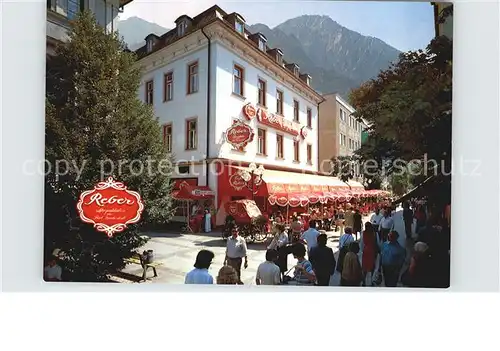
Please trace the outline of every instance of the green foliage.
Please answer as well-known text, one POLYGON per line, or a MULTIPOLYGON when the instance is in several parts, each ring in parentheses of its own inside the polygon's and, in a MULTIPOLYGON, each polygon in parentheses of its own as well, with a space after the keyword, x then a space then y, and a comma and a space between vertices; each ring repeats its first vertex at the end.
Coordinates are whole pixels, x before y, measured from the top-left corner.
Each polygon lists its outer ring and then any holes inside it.
POLYGON ((141 73, 135 65, 135 55, 124 51, 125 46, 115 34, 108 34, 98 25, 90 12, 84 12, 74 21, 70 34, 70 41, 57 47, 56 56, 47 61, 46 96, 46 159, 54 166, 58 160, 65 160, 70 163, 66 174, 58 176, 53 172, 47 174, 45 181, 45 247, 47 254, 57 247, 65 253, 63 264, 69 281, 104 281, 107 275, 124 267, 124 259, 130 257, 134 250, 146 243, 139 235, 140 225, 151 223, 159 224, 168 222, 172 214, 172 206, 170 178, 171 170, 170 156, 166 154, 161 141, 160 126, 150 106, 143 104, 137 97, 141 73), (92 189, 96 183, 110 175, 126 184, 128 188, 139 192, 145 204, 145 210, 141 224, 132 226, 109 240, 104 233, 96 232, 91 225, 82 223, 76 212, 76 204, 81 191, 92 189), (141 164, 145 167, 141 173, 141 164))
POLYGON ((427 49, 400 54, 400 60, 389 69, 380 73, 375 79, 367 82, 350 94, 350 102, 356 109, 355 117, 363 117, 370 125, 367 140, 356 153, 361 161, 374 160, 380 170, 389 175, 394 171, 394 164, 398 159, 407 161, 423 159, 425 154, 428 159, 435 160, 446 167, 450 165, 451 159, 452 53, 452 43, 447 37, 439 37, 432 40, 427 49))

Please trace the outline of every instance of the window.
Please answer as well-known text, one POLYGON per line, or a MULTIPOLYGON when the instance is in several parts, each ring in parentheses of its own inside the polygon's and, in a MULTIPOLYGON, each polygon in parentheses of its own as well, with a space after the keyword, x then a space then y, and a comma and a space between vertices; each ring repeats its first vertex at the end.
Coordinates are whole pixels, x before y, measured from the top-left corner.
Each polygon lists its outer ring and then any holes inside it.
POLYGON ((153 40, 151 39, 150 38, 147 42, 147 53, 148 53, 152 52, 153 48, 153 40))
POLYGON ((341 133, 340 134, 340 145, 342 146, 346 146, 346 135, 345 135, 341 133))
POLYGON ((260 155, 266 155, 266 130, 262 129, 258 129, 258 143, 257 148, 258 146, 257 153, 260 155))
POLYGON ((313 145, 309 144, 307 146, 307 162, 308 164, 312 164, 312 146, 313 145))
POLYGON ((265 51, 266 51, 266 43, 263 41, 265 40, 259 39, 258 44, 260 50, 265 51))
POLYGON ((260 79, 258 81, 258 104, 259 104, 265 107, 266 105, 266 83, 264 80, 260 79))
POLYGON ((178 166, 178 173, 181 174, 189 174, 190 170, 190 166, 189 165, 186 165, 182 166, 178 166))
POLYGON ((171 72, 164 74, 164 102, 173 100, 173 73, 171 72))
POLYGON ((299 149, 300 146, 299 141, 294 141, 294 162, 300 162, 300 158, 299 149))
POLYGON ((239 95, 239 96, 243 96, 244 78, 244 69, 238 65, 234 65, 233 70, 233 93, 239 95))
POLYGON ((277 144, 276 146, 277 158, 282 159, 284 159, 284 154, 283 139, 283 135, 277 134, 276 136, 276 140, 277 144))
POLYGON ((47 8, 62 15, 71 20, 75 18, 79 11, 84 11, 84 2, 81 0, 47 0, 47 8))
POLYGON ((242 34, 244 33, 244 25, 241 21, 237 20, 235 22, 235 27, 236 31, 242 34))
POLYGON ((276 93, 276 113, 280 115, 283 115, 283 92, 279 90, 277 90, 276 93))
POLYGON ((185 34, 187 29, 188 23, 185 21, 181 21, 178 25, 177 32, 178 36, 181 36, 185 34))
POLYGON ((171 152, 172 150, 172 125, 170 124, 168 124, 163 126, 163 145, 164 145, 167 152, 171 152))
POLYGON ((279 51, 277 53, 276 59, 278 64, 282 64, 283 62, 283 53, 279 51))
POLYGON ((190 64, 188 67, 188 86, 187 93, 190 94, 198 92, 199 79, 198 78, 198 62, 197 62, 190 64))
POLYGON ((191 119, 186 121, 186 139, 187 137, 186 148, 188 150, 193 150, 197 148, 197 120, 195 119, 191 119))
POLYGON ((154 90, 154 84, 153 80, 151 80, 145 83, 145 102, 148 104, 153 104, 154 90))
POLYGON ((294 121, 299 122, 299 102, 297 100, 293 100, 293 106, 294 110, 293 111, 293 115, 294 121))
POLYGON ((311 108, 307 108, 307 127, 312 128, 312 112, 311 108))
POLYGON ((340 110, 340 117, 341 121, 346 122, 346 117, 345 110, 344 112, 341 108, 340 110))

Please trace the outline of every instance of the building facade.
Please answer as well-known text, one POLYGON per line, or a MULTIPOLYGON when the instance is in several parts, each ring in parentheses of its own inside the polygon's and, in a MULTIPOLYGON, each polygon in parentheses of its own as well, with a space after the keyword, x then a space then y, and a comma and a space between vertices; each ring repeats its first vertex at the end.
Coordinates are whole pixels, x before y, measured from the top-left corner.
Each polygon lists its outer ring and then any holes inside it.
POLYGON ((117 27, 117 18, 122 8, 134 0, 47 0, 47 19, 46 23, 47 43, 47 55, 53 55, 55 46, 57 42, 63 42, 69 39, 67 33, 70 25, 70 21, 75 18, 78 12, 88 9, 93 12, 99 24, 106 28, 109 31, 115 31, 117 27))
POLYGON ((319 121, 319 144, 318 149, 319 155, 320 171, 328 173, 332 171, 330 160, 337 157, 344 156, 352 156, 354 152, 361 146, 362 139, 362 135, 365 125, 352 116, 355 110, 351 105, 336 93, 324 95, 325 101, 319 106, 319 112, 321 117, 319 121))
POLYGON ((252 163, 263 166, 266 172, 262 178, 270 185, 272 177, 281 177, 280 183, 291 182, 295 174, 306 173, 314 176, 318 171, 318 109, 324 98, 311 87, 311 76, 300 72, 298 65, 285 61, 283 52, 278 48, 270 48, 265 37, 259 33, 250 33, 245 27, 245 19, 237 13, 228 14, 216 5, 193 18, 183 15, 176 20, 176 27, 160 37, 152 34, 145 38, 146 44, 136 52, 139 57, 138 64, 143 68, 143 79, 138 93, 141 100, 151 104, 162 126, 164 146, 173 156, 176 163, 175 179, 188 181, 195 186, 207 186, 216 193, 216 207, 220 208, 223 202, 237 198, 254 197, 260 208, 265 208, 265 198, 269 197, 269 187, 261 187, 251 192, 237 172, 252 163))
POLYGON ((449 39, 453 39, 453 14, 451 13, 444 21, 440 21, 440 17, 443 15, 444 11, 452 11, 453 3, 449 2, 433 2, 431 3, 434 8, 435 37, 443 35, 448 37, 449 39))

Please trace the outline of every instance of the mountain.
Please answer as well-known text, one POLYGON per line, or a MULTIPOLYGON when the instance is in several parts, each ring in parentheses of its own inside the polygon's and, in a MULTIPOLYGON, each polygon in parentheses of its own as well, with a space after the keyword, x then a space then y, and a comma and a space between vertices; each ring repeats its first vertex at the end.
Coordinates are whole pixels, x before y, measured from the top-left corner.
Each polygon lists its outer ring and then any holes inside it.
POLYGON ((401 52, 377 38, 362 35, 342 26, 327 16, 311 15, 304 15, 286 21, 272 29, 263 24, 256 24, 248 27, 250 32, 260 32, 265 35, 271 47, 278 47, 282 49, 286 61, 298 63, 302 72, 309 73, 312 77, 312 86, 323 93, 338 92, 345 97, 351 89, 376 76, 380 71, 388 68, 391 62, 396 60, 401 52))
MULTIPOLYGON (((285 61, 297 63, 300 67, 301 72, 310 74, 312 78, 312 86, 317 90, 323 93, 337 92, 346 98, 349 91, 364 82, 376 76, 380 71, 388 68, 391 62, 398 59, 399 51, 377 38, 362 35, 342 26, 327 16, 311 15, 304 15, 286 21, 271 29, 265 24, 257 24, 246 26, 251 33, 259 32, 265 35, 268 40, 268 46, 282 49, 285 61)), ((118 30, 133 51, 144 44, 144 38, 152 32, 160 36, 169 30, 136 17, 132 17, 118 23, 118 30)))
POLYGON ((118 21, 117 29, 119 33, 123 38, 128 45, 130 50, 135 50, 146 44, 144 40, 147 35, 153 33, 159 36, 170 30, 153 23, 149 22, 142 19, 138 17, 131 17, 123 21, 122 19, 118 21))

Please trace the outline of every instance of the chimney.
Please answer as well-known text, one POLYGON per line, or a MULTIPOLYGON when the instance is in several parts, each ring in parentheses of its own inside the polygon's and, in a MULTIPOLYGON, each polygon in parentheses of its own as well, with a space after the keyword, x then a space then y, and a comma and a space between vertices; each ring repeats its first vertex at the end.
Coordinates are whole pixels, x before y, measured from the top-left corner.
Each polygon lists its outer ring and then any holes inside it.
POLYGON ((309 86, 311 85, 311 76, 309 74, 305 73, 304 74, 300 74, 299 78, 303 81, 309 86))

